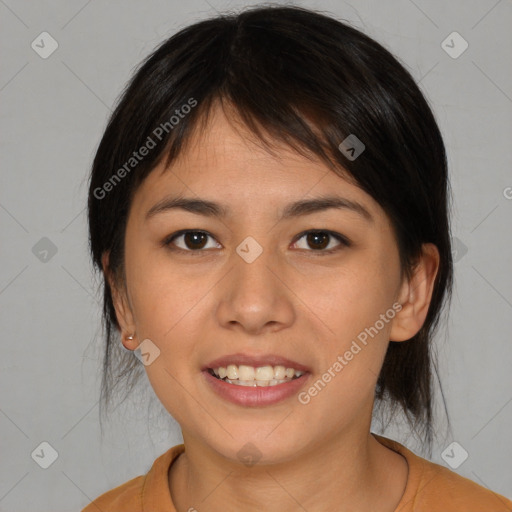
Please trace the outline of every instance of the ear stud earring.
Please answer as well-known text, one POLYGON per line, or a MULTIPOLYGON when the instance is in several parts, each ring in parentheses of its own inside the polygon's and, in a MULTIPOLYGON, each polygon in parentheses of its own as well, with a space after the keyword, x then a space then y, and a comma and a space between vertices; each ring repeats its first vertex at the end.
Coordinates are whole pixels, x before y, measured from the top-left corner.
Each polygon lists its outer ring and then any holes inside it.
POLYGON ((134 350, 129 347, 128 348, 127 343, 134 340, 134 335, 128 335, 123 338, 122 343, 125 348, 129 350, 134 350))

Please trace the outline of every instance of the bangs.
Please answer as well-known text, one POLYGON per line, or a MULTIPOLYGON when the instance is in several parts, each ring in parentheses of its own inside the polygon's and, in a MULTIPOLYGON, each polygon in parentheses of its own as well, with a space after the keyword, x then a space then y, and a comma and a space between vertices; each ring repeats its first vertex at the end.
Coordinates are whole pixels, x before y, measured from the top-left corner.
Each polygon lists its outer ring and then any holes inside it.
POLYGON ((269 114, 259 103, 253 102, 250 106, 243 103, 235 103, 231 97, 212 95, 202 101, 193 116, 186 122, 181 133, 170 136, 162 152, 160 161, 165 160, 165 168, 170 168, 175 160, 183 153, 188 151, 192 143, 200 145, 203 137, 210 132, 213 114, 217 108, 221 109, 226 118, 233 128, 240 136, 266 151, 275 158, 279 158, 279 152, 284 146, 301 156, 312 161, 321 161, 333 171, 346 179, 353 179, 346 175, 339 158, 339 151, 335 144, 339 137, 325 119, 321 120, 301 105, 303 111, 299 111, 299 106, 285 105, 286 111, 279 120, 269 114))

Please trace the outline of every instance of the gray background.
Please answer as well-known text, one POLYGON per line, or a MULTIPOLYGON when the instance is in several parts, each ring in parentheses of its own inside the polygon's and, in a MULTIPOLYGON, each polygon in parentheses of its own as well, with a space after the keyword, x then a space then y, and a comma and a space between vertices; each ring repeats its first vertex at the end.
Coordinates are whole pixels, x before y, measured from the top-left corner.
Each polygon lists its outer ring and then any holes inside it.
MULTIPOLYGON (((181 439, 178 427, 152 398, 152 391, 142 385, 139 392, 113 415, 101 439, 98 415, 98 390, 101 347, 98 283, 88 259, 85 209, 87 172, 114 101, 129 78, 132 68, 165 38, 186 25, 221 10, 236 9, 250 3, 215 0, 162 1, 42 1, 0 0, 2 160, 0 198, 1 256, 0 279, 0 309, 2 334, 0 425, 0 511, 78 511, 99 494, 147 471, 154 459, 181 439), (44 30, 50 33, 60 46, 45 60, 30 45, 44 30), (44 440, 58 452, 58 459, 46 470, 38 465, 50 452, 39 458, 30 456, 44 440), (57 252, 53 255, 47 239, 51 240, 57 252)), ((455 440, 470 455, 455 471, 512 498, 512 445, 510 435, 512 420, 511 334, 512 330, 512 262, 511 197, 512 74, 510 63, 512 44, 512 4, 511 0, 451 1, 402 0, 324 1, 295 2, 303 6, 325 10, 347 20, 389 48, 414 75, 433 107, 447 145, 454 197, 453 230, 456 258, 454 299, 449 320, 440 331, 437 342, 441 363, 441 375, 454 430, 440 434, 431 460, 449 467, 440 454, 455 440), (455 59, 440 44, 455 30, 470 44, 467 50, 455 59)), ((415 448, 403 427, 385 433, 415 448)), ((454 52, 461 49, 461 40, 447 41, 454 52)), ((461 458, 461 448, 454 447, 455 458, 461 458)))

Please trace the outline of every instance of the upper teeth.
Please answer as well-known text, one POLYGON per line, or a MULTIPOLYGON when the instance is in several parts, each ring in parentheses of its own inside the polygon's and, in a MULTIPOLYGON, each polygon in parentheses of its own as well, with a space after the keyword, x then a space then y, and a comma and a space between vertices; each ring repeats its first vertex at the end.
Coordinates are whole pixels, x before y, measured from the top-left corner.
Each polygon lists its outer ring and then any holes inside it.
POLYGON ((305 372, 291 368, 287 368, 283 366, 269 366, 255 367, 244 365, 237 365, 231 364, 226 367, 213 368, 215 375, 222 379, 226 377, 231 380, 237 379, 247 381, 253 380, 260 381, 282 380, 286 378, 300 377, 305 372))

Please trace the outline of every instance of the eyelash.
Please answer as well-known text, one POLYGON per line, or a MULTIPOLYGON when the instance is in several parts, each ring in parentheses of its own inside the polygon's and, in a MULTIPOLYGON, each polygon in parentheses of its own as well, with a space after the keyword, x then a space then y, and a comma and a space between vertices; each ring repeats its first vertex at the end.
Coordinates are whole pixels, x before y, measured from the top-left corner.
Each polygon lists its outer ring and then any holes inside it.
MULTIPOLYGON (((333 249, 325 250, 320 249, 318 250, 307 250, 305 251, 315 253, 316 256, 322 256, 331 254, 340 250, 344 247, 349 247, 352 245, 349 239, 338 233, 328 230, 307 230, 298 235, 293 243, 296 243, 305 236, 309 234, 325 234, 336 239, 341 244, 333 249)), ((198 233, 206 235, 212 238, 215 238, 211 234, 205 231, 197 230, 182 230, 168 236, 163 240, 162 245, 167 247, 172 251, 187 253, 190 253, 195 256, 199 256, 206 251, 202 249, 193 250, 176 247, 171 247, 174 241, 181 236, 190 233, 198 233)))

